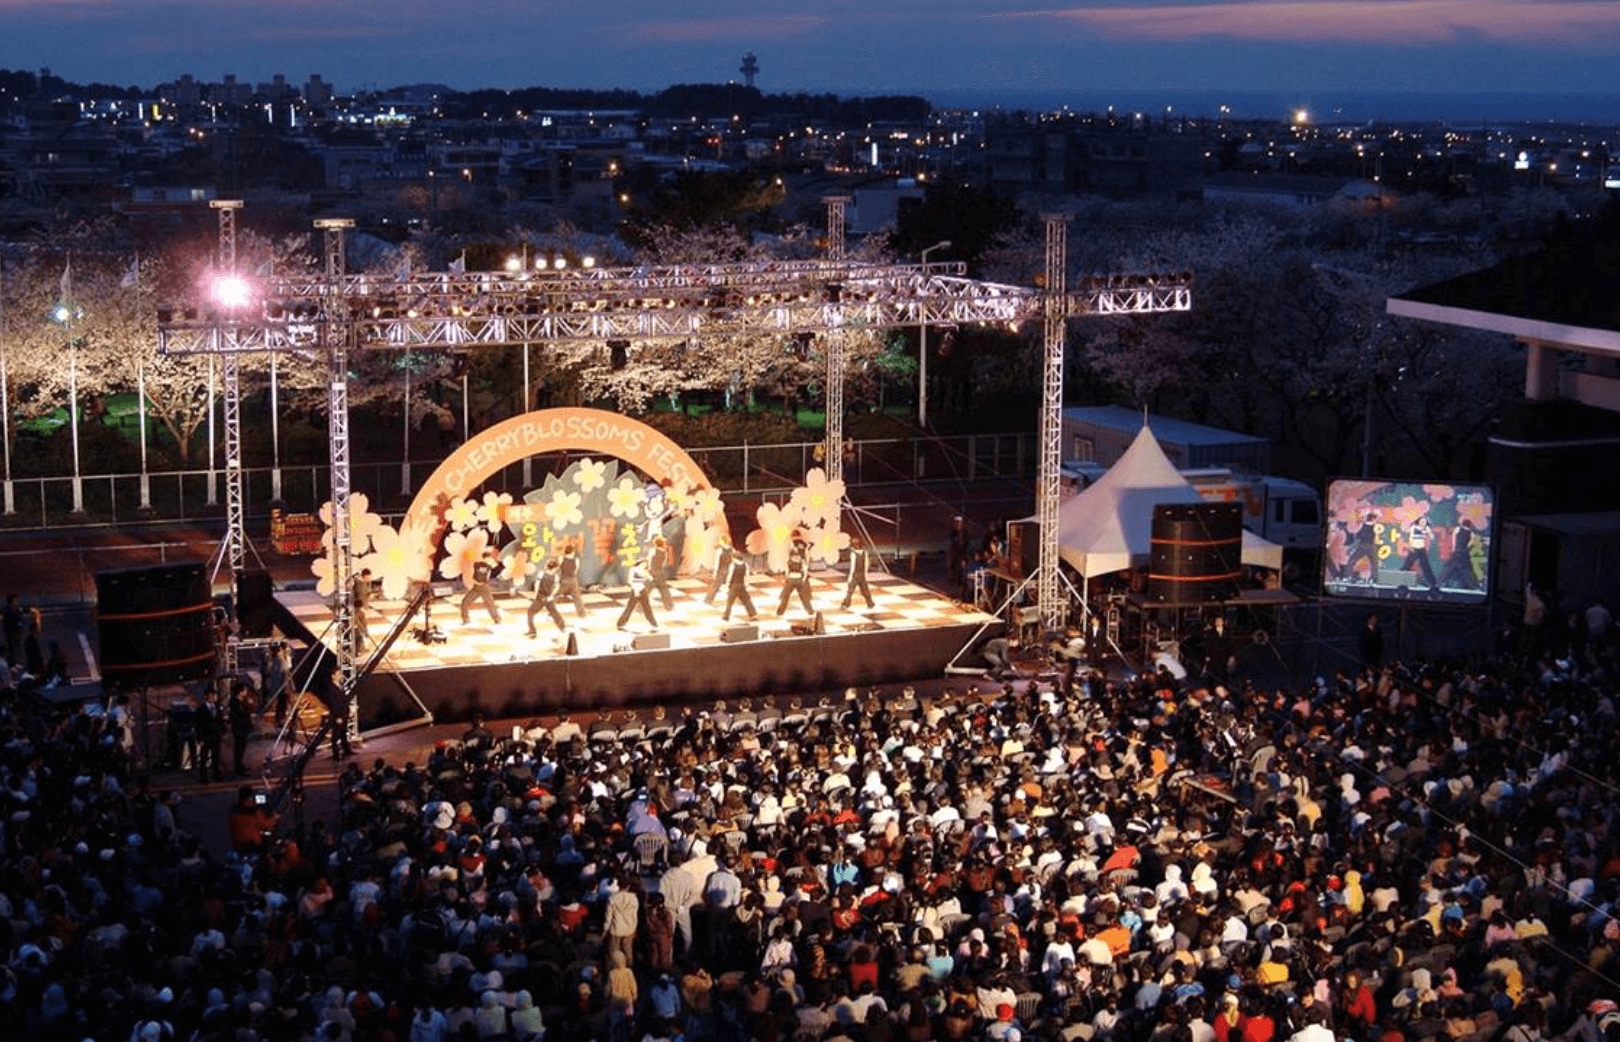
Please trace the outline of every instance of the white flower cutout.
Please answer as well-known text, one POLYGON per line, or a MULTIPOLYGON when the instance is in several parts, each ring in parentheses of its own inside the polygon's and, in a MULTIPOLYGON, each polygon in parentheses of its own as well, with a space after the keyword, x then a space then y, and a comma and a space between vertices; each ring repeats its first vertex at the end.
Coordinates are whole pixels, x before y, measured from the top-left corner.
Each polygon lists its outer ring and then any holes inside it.
POLYGON ((645 496, 643 488, 633 477, 625 476, 607 492, 611 517, 632 520, 639 518, 645 496))
POLYGON ((587 494, 606 485, 605 473, 607 466, 607 461, 601 461, 585 458, 577 463, 572 479, 582 494, 587 494))
POLYGON ((584 520, 580 507, 583 498, 580 493, 558 489, 553 492, 551 499, 544 506, 547 518, 553 528, 559 530, 579 525, 584 520))
POLYGON ((311 571, 317 578, 316 593, 323 598, 330 598, 335 591, 335 563, 330 553, 316 557, 311 564, 311 571))
POLYGON ((808 522, 823 524, 836 524, 838 519, 846 489, 845 483, 840 479, 828 481, 823 468, 813 468, 807 473, 805 485, 792 491, 791 500, 803 513, 808 522))
POLYGON ((459 497, 451 501, 446 511, 445 519, 452 531, 457 532, 462 532, 474 527, 480 522, 478 504, 464 497, 459 497))
POLYGON ((516 549, 504 557, 503 578, 515 587, 521 585, 538 571, 537 563, 530 555, 528 550, 516 549))
POLYGON ((835 527, 825 526, 810 530, 808 534, 810 542, 810 551, 812 558, 831 564, 836 562, 844 549, 850 544, 851 539, 850 534, 835 527))
POLYGON ((407 527, 402 534, 390 527, 382 526, 373 536, 373 552, 357 562, 359 568, 369 568, 379 582, 384 597, 390 599, 404 599, 413 583, 431 579, 432 569, 429 537, 425 529, 407 527))
POLYGON ((446 579, 460 579, 464 587, 471 588, 473 567, 483 557, 488 546, 488 534, 486 530, 479 528, 466 532, 451 532, 444 540, 445 558, 439 562, 439 574, 446 579))
POLYGON ((476 509, 476 520, 493 533, 498 533, 505 519, 505 508, 514 503, 511 493, 498 493, 494 491, 486 491, 481 504, 476 509))
POLYGON ((748 535, 746 548, 749 553, 766 555, 768 569, 781 572, 786 566, 793 533, 803 518, 800 512, 792 503, 783 504, 767 503, 757 508, 756 517, 760 527, 748 535))
POLYGON ((718 488, 706 487, 694 492, 691 501, 691 513, 694 518, 706 524, 713 522, 723 515, 723 505, 718 488))
MULTIPOLYGON (((370 550, 373 533, 382 526, 381 518, 369 510, 369 498, 364 492, 352 492, 349 497, 349 517, 351 554, 362 554, 370 550)), ((326 527, 322 540, 323 547, 330 550, 334 543, 333 526, 334 515, 332 502, 328 500, 320 509, 318 517, 326 527)))

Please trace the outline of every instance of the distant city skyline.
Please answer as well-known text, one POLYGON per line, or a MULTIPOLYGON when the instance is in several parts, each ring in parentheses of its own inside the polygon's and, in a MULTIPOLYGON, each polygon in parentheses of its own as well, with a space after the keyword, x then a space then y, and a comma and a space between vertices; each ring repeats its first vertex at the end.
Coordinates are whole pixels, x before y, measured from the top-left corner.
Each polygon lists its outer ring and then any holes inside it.
MULTIPOLYGON (((1089 0, 1045 9, 1009 0, 877 0, 816 6, 757 0, 741 15, 729 0, 692 0, 681 5, 628 0, 613 5, 497 0, 475 5, 444 0, 250 0, 208 5, 162 0, 0 0, 0 67, 50 70, 68 80, 151 85, 190 73, 204 81, 230 74, 257 83, 280 71, 296 83, 318 72, 340 89, 438 81, 460 90, 544 86, 655 91, 676 83, 740 81, 743 52, 759 57, 758 88, 766 92, 917 93, 961 104, 976 92, 1097 95, 1107 92, 1208 94, 1225 90, 1277 98, 1280 106, 1342 96, 1489 93, 1507 98, 1539 96, 1620 96, 1620 0, 1266 0, 1132 4, 1118 0, 1089 0)), ((1602 119, 1603 102, 1577 118, 1602 119)), ((1620 105, 1607 118, 1620 123, 1620 105)))

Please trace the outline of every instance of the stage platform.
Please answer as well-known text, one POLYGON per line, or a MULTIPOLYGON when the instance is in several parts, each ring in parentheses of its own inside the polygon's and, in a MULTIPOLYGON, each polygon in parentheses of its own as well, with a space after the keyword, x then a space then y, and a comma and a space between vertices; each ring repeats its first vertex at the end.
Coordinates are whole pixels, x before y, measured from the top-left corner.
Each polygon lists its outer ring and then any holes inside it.
MULTIPOLYGON (((527 596, 497 594, 501 620, 495 624, 481 605, 473 607, 469 624, 460 622, 460 591, 440 583, 431 621, 445 636, 445 643, 422 644, 412 633, 421 624, 418 616, 360 688, 361 727, 366 730, 418 716, 418 709, 397 681, 402 678, 439 720, 462 720, 478 711, 493 720, 572 708, 595 709, 742 696, 789 694, 939 676, 947 662, 993 617, 899 577, 880 573, 869 578, 875 604, 870 610, 858 596, 849 611, 841 610, 843 574, 827 570, 813 576, 813 604, 821 616, 823 633, 812 633, 813 621, 796 599, 780 619, 774 614, 780 599, 780 581, 768 576, 751 577, 750 592, 759 615, 757 638, 725 641, 722 632, 748 622, 741 607, 734 608, 730 624, 721 620, 724 592, 705 605, 706 577, 671 580, 672 608, 665 610, 656 593, 651 597, 659 625, 655 632, 638 611, 624 631, 614 626, 629 593, 623 589, 585 592, 585 618, 579 619, 571 602, 557 604, 575 638, 578 655, 566 655, 567 638, 543 611, 535 616, 538 637, 526 636, 527 596), (636 649, 650 640, 668 646, 636 649)), ((277 592, 278 625, 287 635, 312 643, 323 638, 331 621, 330 608, 312 589, 277 592)), ((377 598, 371 602, 369 633, 379 640, 406 604, 377 598)))

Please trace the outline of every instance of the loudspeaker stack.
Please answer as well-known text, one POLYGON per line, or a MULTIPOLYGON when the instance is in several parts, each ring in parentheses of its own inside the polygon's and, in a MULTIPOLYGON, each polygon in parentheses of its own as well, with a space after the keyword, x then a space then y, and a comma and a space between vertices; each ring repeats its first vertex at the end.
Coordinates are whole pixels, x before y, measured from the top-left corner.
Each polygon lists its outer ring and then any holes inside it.
POLYGON ((188 563, 97 572, 97 622, 100 646, 100 669, 107 687, 149 687, 212 677, 215 670, 213 601, 204 563, 188 563))
POLYGON ((1242 533, 1242 506, 1237 503, 1202 502, 1181 504, 1159 504, 1153 508, 1150 564, 1146 594, 1149 603, 1177 606, 1213 603, 1235 598, 1241 567, 1242 533))

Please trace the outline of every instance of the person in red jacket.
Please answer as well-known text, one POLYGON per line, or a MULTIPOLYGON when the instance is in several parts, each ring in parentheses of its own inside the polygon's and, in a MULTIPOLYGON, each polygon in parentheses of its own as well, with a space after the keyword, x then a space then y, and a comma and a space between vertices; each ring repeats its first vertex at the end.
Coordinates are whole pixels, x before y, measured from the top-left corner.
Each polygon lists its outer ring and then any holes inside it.
POLYGON ((1222 1009, 1215 1015, 1212 1025, 1216 1042, 1240 1042, 1244 1028, 1249 1018, 1242 1012, 1238 996, 1228 993, 1222 998, 1222 1009))
POLYGON ((1363 981, 1359 970, 1351 969, 1344 974, 1339 996, 1340 1017, 1339 1022, 1342 1032, 1354 1036, 1362 1036, 1366 1029, 1377 1022, 1378 1016, 1374 995, 1363 981))

